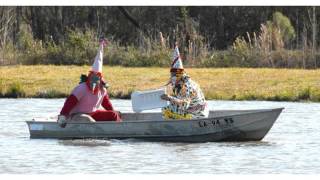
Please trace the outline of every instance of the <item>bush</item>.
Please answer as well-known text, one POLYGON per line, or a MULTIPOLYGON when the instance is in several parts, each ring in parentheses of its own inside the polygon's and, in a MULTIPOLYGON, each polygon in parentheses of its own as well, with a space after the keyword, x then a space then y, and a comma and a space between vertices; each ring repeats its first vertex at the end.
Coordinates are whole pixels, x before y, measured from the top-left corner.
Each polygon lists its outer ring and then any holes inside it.
MULTIPOLYGON (((246 67, 301 68, 317 68, 320 57, 320 53, 313 54, 308 46, 301 50, 288 50, 283 48, 282 38, 291 39, 294 35, 288 22, 285 17, 275 13, 274 20, 261 25, 259 34, 254 33, 251 36, 248 32, 246 37, 238 37, 229 49, 217 51, 208 49, 203 37, 198 34, 196 28, 194 29, 191 21, 190 30, 191 31, 189 45, 185 41, 185 34, 176 29, 177 40, 180 44, 180 52, 184 62, 185 67, 246 67), (284 34, 278 29, 282 29, 290 34, 284 34)), ((69 65, 73 64, 78 65, 91 65, 96 54, 98 45, 97 40, 97 33, 93 30, 79 31, 81 30, 68 30, 66 34, 65 41, 59 44, 55 43, 52 38, 47 38, 49 42, 43 43, 41 41, 34 39, 29 26, 23 25, 19 34, 16 46, 12 42, 8 43, 1 50, 2 55, 1 64, 42 64, 69 65)), ((131 67, 147 67, 151 66, 164 67, 170 67, 172 53, 172 49, 169 44, 169 38, 161 42, 159 40, 141 35, 138 45, 122 45, 118 42, 110 40, 109 44, 105 50, 104 55, 104 64, 131 67)))
POLYGON ((308 88, 306 88, 299 92, 298 93, 297 99, 300 100, 310 100, 311 96, 311 90, 309 86, 308 88))
POLYGON ((281 12, 275 12, 273 15, 273 22, 274 26, 275 26, 279 29, 281 33, 281 37, 282 37, 285 43, 286 43, 291 40, 296 36, 294 28, 291 23, 290 19, 282 14, 281 12))
POLYGON ((25 97, 26 93, 25 95, 25 91, 24 91, 22 86, 21 83, 17 82, 17 83, 12 84, 7 91, 5 95, 7 97, 15 97, 13 98, 25 97))
POLYGON ((115 46, 111 44, 107 49, 104 59, 106 64, 115 65, 120 65, 128 67, 143 67, 158 66, 162 67, 166 66, 168 67, 170 66, 171 58, 171 50, 167 49, 161 49, 156 45, 151 46, 149 51, 142 49, 135 48, 134 46, 120 47, 115 42, 115 46))
POLYGON ((216 51, 209 56, 204 58, 201 62, 196 64, 197 66, 204 67, 231 67, 235 66, 236 62, 235 59, 230 52, 231 51, 216 51))
POLYGON ((5 93, 5 84, 1 78, 0 80, 0 97, 3 97, 5 93))
POLYGON ((30 27, 24 24, 21 26, 21 30, 17 36, 17 46, 18 52, 14 52, 18 54, 17 60, 18 58, 18 63, 25 64, 31 64, 33 65, 38 64, 42 64, 45 60, 46 49, 43 46, 43 44, 41 40, 35 40, 33 37, 32 32, 30 27))
POLYGON ((81 65, 90 64, 96 53, 98 44, 97 41, 97 36, 94 32, 90 30, 83 32, 79 30, 77 30, 73 31, 69 30, 67 36, 66 42, 61 46, 62 59, 62 63, 65 64, 72 64, 81 65))

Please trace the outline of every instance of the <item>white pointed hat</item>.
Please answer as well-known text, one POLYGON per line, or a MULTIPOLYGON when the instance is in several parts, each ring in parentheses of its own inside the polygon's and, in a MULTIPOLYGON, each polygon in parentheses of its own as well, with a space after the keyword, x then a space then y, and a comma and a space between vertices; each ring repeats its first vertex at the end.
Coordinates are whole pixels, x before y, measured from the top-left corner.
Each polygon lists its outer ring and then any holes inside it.
POLYGON ((183 64, 181 59, 178 46, 176 45, 174 50, 173 55, 171 67, 171 70, 169 71, 174 72, 179 71, 183 71, 184 67, 183 69, 183 64))
POLYGON ((102 73, 103 61, 103 49, 105 45, 105 40, 101 40, 103 41, 100 41, 99 46, 99 48, 94 60, 94 62, 92 66, 92 69, 90 69, 94 72, 98 72, 102 73))

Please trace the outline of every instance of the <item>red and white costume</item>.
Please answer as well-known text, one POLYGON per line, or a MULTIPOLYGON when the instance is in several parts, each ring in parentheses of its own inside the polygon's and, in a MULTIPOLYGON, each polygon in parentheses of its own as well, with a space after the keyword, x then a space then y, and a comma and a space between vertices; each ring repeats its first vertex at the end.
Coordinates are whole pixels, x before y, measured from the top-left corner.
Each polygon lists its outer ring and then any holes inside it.
POLYGON ((102 64, 103 50, 104 44, 100 42, 100 47, 94 62, 92 69, 89 73, 87 81, 79 84, 78 86, 74 88, 70 96, 66 100, 62 109, 59 115, 63 115, 67 117, 71 117, 76 114, 86 114, 91 116, 94 120, 99 121, 121 121, 120 114, 116 111, 114 109, 111 103, 108 95, 107 90, 102 84, 103 80, 102 75, 102 64), (99 77, 100 81, 96 86, 92 87, 90 85, 90 80, 93 75, 99 77))
POLYGON ((71 115, 78 114, 78 113, 87 114, 97 121, 121 121, 121 119, 118 113, 119 112, 114 111, 114 109, 111 103, 106 89, 100 90, 96 95, 92 93, 86 84, 87 83, 81 83, 75 88, 74 89, 71 94, 67 99, 60 113, 60 114, 65 116, 67 117, 71 115), (105 109, 101 109, 102 106, 105 109))

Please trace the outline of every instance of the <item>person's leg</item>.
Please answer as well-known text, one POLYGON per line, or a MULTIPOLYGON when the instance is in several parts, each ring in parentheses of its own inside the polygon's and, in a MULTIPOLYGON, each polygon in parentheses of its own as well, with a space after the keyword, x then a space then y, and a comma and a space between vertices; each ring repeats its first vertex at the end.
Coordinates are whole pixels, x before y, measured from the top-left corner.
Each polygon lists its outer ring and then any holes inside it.
POLYGON ((91 122, 95 122, 95 121, 91 116, 87 114, 77 113, 78 114, 73 114, 69 119, 68 117, 67 122, 78 122, 82 123, 91 122))
POLYGON ((97 121, 121 121, 121 119, 118 113, 114 111, 108 110, 98 110, 90 114, 92 118, 96 120, 97 121))
POLYGON ((184 115, 174 112, 173 109, 169 108, 173 106, 168 106, 164 108, 162 108, 162 115, 163 119, 167 120, 176 119, 186 119, 184 120, 192 119, 192 115, 190 114, 184 114, 184 115))

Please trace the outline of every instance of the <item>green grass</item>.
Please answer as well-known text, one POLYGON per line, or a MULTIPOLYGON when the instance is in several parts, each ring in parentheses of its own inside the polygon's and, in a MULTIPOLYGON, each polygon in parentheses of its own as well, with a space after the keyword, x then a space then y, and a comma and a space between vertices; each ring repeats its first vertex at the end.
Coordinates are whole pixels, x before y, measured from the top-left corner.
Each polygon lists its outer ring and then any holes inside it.
MULTIPOLYGON (((199 83, 207 99, 234 100, 258 100, 281 101, 311 101, 320 102, 320 70, 284 69, 276 69, 260 68, 258 69, 248 68, 188 68, 186 70, 193 80, 199 83)), ((0 97, 13 97, 17 98, 22 97, 57 98, 66 97, 79 82, 81 74, 89 72, 90 66, 66 66, 39 65, 35 66, 4 66, 0 67, 0 97)), ((108 90, 111 97, 116 98, 130 98, 131 93, 136 90, 144 90, 158 88, 167 82, 169 75, 169 68, 159 68, 153 67, 139 68, 112 66, 104 66, 103 73, 110 86, 108 90)))

